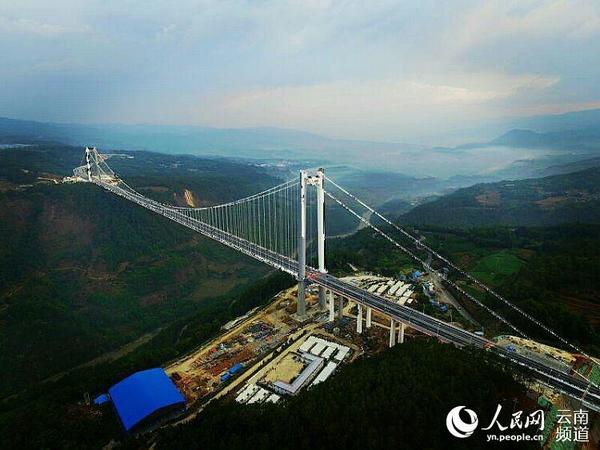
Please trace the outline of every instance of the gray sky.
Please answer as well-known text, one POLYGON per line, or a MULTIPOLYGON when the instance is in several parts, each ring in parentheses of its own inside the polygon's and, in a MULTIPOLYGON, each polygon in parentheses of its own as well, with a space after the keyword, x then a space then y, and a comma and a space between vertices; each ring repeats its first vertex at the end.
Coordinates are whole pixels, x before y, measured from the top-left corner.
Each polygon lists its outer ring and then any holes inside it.
POLYGON ((426 142, 457 129, 470 128, 494 119, 600 107, 600 4, 597 0, 547 1, 284 1, 18 0, 0 0, 0 115, 48 121, 189 124, 222 127, 275 126, 302 129, 336 137, 395 141, 426 142))

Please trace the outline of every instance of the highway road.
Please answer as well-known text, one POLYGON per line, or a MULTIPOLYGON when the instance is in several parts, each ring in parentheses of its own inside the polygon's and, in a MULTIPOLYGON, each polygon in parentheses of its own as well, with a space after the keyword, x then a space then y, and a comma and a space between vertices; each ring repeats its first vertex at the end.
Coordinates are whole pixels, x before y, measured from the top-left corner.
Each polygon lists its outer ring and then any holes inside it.
POLYGON ((330 275, 319 273, 316 269, 311 269, 306 271, 310 280, 338 294, 351 299, 373 309, 428 335, 436 337, 443 341, 453 343, 459 346, 473 346, 488 349, 511 362, 526 369, 539 381, 557 390, 578 400, 584 399, 583 403, 591 409, 600 412, 600 389, 597 385, 591 384, 581 376, 570 374, 565 365, 565 371, 561 371, 542 362, 508 350, 483 337, 477 336, 472 333, 439 320, 406 306, 394 303, 349 283, 340 280, 330 275))

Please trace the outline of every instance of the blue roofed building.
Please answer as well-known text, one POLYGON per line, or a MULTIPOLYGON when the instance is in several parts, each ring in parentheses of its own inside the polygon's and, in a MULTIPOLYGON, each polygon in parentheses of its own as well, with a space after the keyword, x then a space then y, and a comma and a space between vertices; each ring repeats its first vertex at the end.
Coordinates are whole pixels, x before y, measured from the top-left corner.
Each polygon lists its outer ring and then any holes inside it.
POLYGON ((134 373, 113 386, 109 390, 110 396, 123 427, 127 432, 139 430, 154 423, 158 419, 185 410, 185 399, 163 369, 155 368, 134 373))

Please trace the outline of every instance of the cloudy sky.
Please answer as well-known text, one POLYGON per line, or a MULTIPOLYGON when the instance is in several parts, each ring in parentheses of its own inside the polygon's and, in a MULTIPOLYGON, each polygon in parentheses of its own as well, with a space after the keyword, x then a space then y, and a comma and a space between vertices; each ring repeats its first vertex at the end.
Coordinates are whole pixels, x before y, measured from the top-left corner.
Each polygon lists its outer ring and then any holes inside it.
POLYGON ((336 137, 412 142, 421 141, 499 119, 600 107, 600 4, 597 0, 533 1, 325 1, 57 0, 0 0, 0 116, 52 121, 187 124, 222 127, 275 126, 301 129, 336 137))

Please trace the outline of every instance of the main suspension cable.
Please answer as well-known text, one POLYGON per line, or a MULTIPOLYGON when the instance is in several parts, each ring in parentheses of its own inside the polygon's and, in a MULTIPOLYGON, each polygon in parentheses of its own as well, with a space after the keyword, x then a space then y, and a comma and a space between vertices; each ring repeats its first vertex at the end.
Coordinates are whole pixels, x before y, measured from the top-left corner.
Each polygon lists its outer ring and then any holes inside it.
MULTIPOLYGON (((422 259, 404 246, 399 243, 378 227, 370 222, 352 209, 347 205, 329 192, 328 191, 324 191, 326 195, 347 211, 353 215, 366 225, 371 228, 386 239, 395 246, 399 248, 415 260, 424 266, 427 270, 431 270, 430 266, 422 259)), ((487 311, 493 316, 507 325, 516 332, 522 336, 528 338, 526 334, 515 326, 502 316, 491 309, 450 280, 445 280, 461 293, 487 311)))

